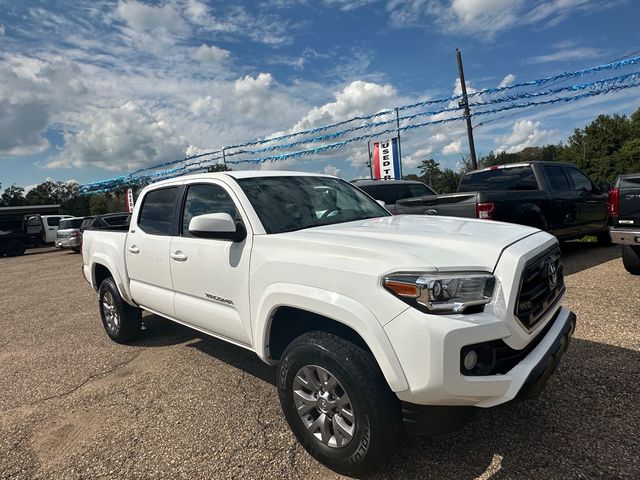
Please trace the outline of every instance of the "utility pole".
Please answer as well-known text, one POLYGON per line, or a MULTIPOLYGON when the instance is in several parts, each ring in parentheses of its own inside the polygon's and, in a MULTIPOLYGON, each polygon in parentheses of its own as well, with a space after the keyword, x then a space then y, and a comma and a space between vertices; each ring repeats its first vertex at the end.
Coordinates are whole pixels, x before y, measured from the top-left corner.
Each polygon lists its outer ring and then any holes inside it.
POLYGON ((473 135, 473 130, 469 105, 462 61, 460 50, 456 48, 456 52, 459 76, 462 93, 462 98, 459 102, 460 107, 464 106, 464 114, 466 119, 468 138, 472 167, 474 169, 478 169, 473 135))
POLYGON ((368 152, 368 161, 367 165, 369 168, 370 174, 370 178, 373 179, 374 179, 372 162, 372 156, 370 140, 367 142, 368 152))
POLYGON ((399 171, 400 177, 401 179, 402 177, 402 152, 401 148, 400 129, 399 111, 397 107, 395 108, 396 118, 397 133, 398 145, 398 152, 400 172, 399 171))

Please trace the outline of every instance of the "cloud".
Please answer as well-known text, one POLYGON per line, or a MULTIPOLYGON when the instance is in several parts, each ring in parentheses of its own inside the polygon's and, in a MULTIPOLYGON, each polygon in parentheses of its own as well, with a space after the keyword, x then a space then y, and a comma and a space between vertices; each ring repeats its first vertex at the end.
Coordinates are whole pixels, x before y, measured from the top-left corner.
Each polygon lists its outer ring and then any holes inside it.
POLYGON ((588 12, 610 7, 610 4, 605 5, 595 0, 544 0, 536 2, 520 0, 389 0, 387 6, 390 16, 391 25, 397 28, 425 26, 427 20, 445 32, 469 35, 480 35, 486 40, 492 40, 499 32, 522 25, 543 24, 550 26, 558 24, 577 12, 588 12))
POLYGON ((165 120, 158 118, 146 109, 131 101, 119 107, 95 112, 91 123, 79 131, 65 133, 65 149, 48 163, 47 167, 81 167, 92 165, 111 170, 131 169, 175 159, 184 156, 188 145, 186 140, 176 133, 171 125, 165 120))
POLYGON ((541 130, 539 121, 534 122, 530 120, 519 120, 513 125, 511 133, 501 136, 496 137, 494 141, 496 145, 500 145, 496 149, 497 153, 503 151, 509 153, 513 153, 518 152, 525 148, 542 144, 549 140, 555 133, 550 130, 541 130))
POLYGON ((370 5, 377 2, 377 0, 323 0, 325 5, 330 8, 337 8, 343 11, 349 11, 357 9, 366 6, 370 5))
POLYGON ((324 167, 323 172, 328 175, 337 176, 335 177, 340 177, 341 173, 340 169, 330 164, 324 167))
POLYGON ((5 34, 5 26, 2 24, 0 24, 0 36, 4 36, 5 34))
POLYGON ((383 85, 359 80, 350 83, 340 91, 335 94, 335 100, 310 110, 305 116, 292 127, 292 131, 308 129, 318 126, 377 111, 388 107, 397 95, 396 89, 388 84, 383 85))
POLYGON ((410 154, 403 157, 402 161, 403 167, 407 168, 413 168, 417 167, 421 164, 423 160, 428 160, 431 156, 434 151, 435 150, 433 146, 429 146, 417 149, 410 154))
POLYGON ((158 29, 163 29, 169 31, 178 31, 184 28, 184 23, 180 14, 172 3, 168 2, 161 6, 155 6, 133 0, 128 1, 119 1, 116 10, 117 15, 129 25, 133 29, 140 32, 158 29))
POLYGON ((588 59, 597 58, 605 56, 609 53, 601 48, 583 47, 578 48, 570 48, 557 51, 553 53, 531 57, 526 62, 533 64, 556 62, 563 62, 588 59))
POLYGON ((506 87, 510 85, 514 82, 516 78, 516 74, 508 73, 502 80, 499 85, 499 89, 500 88, 506 87))
POLYGON ((460 153, 462 148, 462 144, 460 140, 458 140, 450 143, 446 145, 442 148, 442 154, 445 155, 450 155, 460 153))
POLYGON ((195 57, 201 64, 216 65, 226 59, 230 56, 230 52, 227 50, 218 47, 214 45, 209 45, 203 44, 195 50, 195 57))

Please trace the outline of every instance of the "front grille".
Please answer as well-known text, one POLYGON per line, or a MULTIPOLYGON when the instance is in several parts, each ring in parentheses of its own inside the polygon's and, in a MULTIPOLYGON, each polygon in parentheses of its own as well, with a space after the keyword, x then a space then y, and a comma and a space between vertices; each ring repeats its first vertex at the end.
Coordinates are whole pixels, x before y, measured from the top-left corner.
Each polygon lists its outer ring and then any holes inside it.
POLYGON ((559 246, 555 246, 527 262, 523 272, 515 309, 515 314, 523 325, 528 329, 533 328, 556 302, 565 290, 561 254, 559 246))

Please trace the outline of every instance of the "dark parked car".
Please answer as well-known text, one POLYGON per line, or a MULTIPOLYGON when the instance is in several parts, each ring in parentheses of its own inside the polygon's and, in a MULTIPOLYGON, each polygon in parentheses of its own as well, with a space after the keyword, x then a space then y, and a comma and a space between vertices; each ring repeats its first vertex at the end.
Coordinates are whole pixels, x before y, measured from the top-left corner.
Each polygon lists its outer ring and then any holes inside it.
POLYGON ((420 181, 404 180, 354 180, 352 183, 375 199, 384 202, 387 209, 394 213, 396 202, 403 199, 419 197, 429 195, 436 195, 436 192, 420 181))
POLYGON ((612 189, 609 194, 609 219, 611 240, 615 243, 622 244, 622 251, 623 263, 627 271, 635 275, 640 275, 640 174, 632 174, 630 175, 622 175, 617 178, 612 189))
POLYGON ((457 193, 401 200, 396 203, 397 214, 416 214, 441 215, 503 221, 531 226, 548 231, 562 240, 578 238, 589 234, 596 235, 600 243, 606 244, 610 242, 607 226, 607 192, 600 189, 581 171, 574 165, 554 162, 532 162, 495 166, 467 173, 462 177, 457 193))

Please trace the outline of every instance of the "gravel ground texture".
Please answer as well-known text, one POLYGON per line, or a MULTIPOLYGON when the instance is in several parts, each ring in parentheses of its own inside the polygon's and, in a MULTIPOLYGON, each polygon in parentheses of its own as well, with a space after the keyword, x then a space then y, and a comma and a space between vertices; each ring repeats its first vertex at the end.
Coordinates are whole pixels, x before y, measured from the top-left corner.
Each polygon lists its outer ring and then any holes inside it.
MULTIPOLYGON (((312 459, 297 443, 282 417, 274 383, 275 371, 251 353, 154 316, 145 316, 147 328, 141 340, 126 346, 111 342, 101 326, 96 295, 81 275, 81 256, 71 253, 42 248, 19 258, 0 258, 0 479, 150 478, 241 478, 245 479, 341 478, 312 459)), ((622 267, 619 248, 569 242, 563 246, 568 294, 566 303, 578 316, 578 329, 562 362, 539 399, 482 411, 457 433, 431 438, 408 437, 393 458, 366 479, 544 479, 640 478, 640 278, 629 275, 622 267)))

